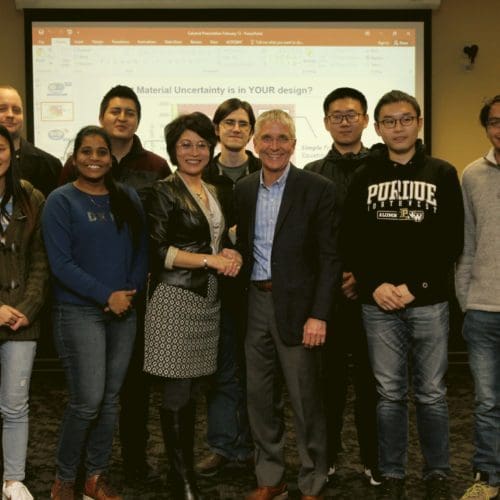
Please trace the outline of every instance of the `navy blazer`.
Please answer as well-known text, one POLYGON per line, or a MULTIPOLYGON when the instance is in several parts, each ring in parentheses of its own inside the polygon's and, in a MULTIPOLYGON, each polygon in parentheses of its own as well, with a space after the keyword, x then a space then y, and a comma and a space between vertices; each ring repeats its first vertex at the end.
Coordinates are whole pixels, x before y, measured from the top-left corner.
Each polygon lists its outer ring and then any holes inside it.
MULTIPOLYGON (((302 343, 304 324, 309 317, 327 321, 330 319, 334 298, 334 292, 340 281, 341 266, 337 246, 338 219, 335 201, 335 192, 333 182, 315 173, 299 169, 291 164, 285 187, 276 225, 271 256, 272 292, 278 329, 283 342, 288 345, 298 345, 302 343)), ((237 231, 237 248, 242 254, 244 263, 242 271, 248 283, 253 267, 253 247, 256 205, 260 179, 260 172, 255 172, 238 181, 235 188, 237 231)))

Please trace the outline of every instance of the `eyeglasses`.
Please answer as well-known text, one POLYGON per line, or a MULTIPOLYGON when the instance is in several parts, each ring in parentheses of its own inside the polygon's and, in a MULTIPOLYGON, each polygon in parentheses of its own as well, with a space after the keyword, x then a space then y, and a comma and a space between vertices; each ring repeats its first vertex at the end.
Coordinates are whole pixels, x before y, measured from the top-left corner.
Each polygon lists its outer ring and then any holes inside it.
POLYGON ((242 130, 249 130, 250 128, 250 123, 246 121, 241 120, 227 119, 220 121, 224 128, 231 129, 236 127, 236 125, 242 130))
POLYGON ((500 128, 500 118, 490 118, 486 123, 487 126, 489 127, 496 128, 500 128))
POLYGON ((400 118, 391 117, 383 119, 377 122, 382 125, 386 128, 390 129, 395 128, 398 121, 402 127, 408 127, 412 125, 417 118, 416 116, 407 115, 400 118))
POLYGON ((285 135, 279 135, 278 137, 274 137, 269 135, 265 135, 258 138, 261 142, 267 145, 272 145, 276 143, 280 145, 285 145, 294 140, 294 139, 291 138, 285 135))
POLYGON ((363 113, 351 112, 346 113, 335 113, 327 115, 328 120, 333 124, 341 124, 344 119, 350 124, 358 122, 360 117, 363 113))
POLYGON ((181 150, 183 152, 190 152, 196 150, 200 152, 204 153, 209 151, 209 145, 207 142, 201 141, 197 143, 193 143, 189 141, 183 141, 176 144, 177 149, 181 150))

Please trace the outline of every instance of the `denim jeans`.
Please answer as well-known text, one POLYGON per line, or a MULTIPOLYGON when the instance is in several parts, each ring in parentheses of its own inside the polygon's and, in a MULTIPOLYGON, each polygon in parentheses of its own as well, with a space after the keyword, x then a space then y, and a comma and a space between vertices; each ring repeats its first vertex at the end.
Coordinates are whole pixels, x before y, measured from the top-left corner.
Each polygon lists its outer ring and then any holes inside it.
POLYGON ((411 366, 413 390, 416 408, 417 427, 421 449, 424 459, 424 478, 436 473, 446 475, 449 471, 449 438, 448 411, 444 378, 447 368, 447 355, 449 324, 448 302, 413 308, 387 313, 372 305, 363 305, 363 318, 367 335, 369 354, 377 385, 379 400, 377 406, 377 421, 379 436, 379 469, 384 477, 404 478, 407 459, 408 435, 408 373, 411 366))
POLYGON ((82 452, 85 450, 85 465, 87 477, 106 471, 112 449, 113 435, 118 412, 119 393, 127 370, 133 347, 136 330, 136 316, 134 311, 121 318, 105 312, 99 307, 68 304, 59 304, 54 307, 54 335, 56 347, 65 371, 69 395, 69 401, 63 417, 57 453, 57 477, 65 481, 71 481, 75 479, 82 452))
POLYGON ((1 381, 0 386, 0 410, 3 420, 3 432, 2 436, 4 480, 16 480, 23 481, 25 477, 25 469, 28 439, 28 420, 29 406, 28 402, 30 381, 36 349, 36 341, 2 341, 0 346, 1 381))
POLYGON ((492 485, 500 485, 500 312, 489 312, 469 309, 466 313, 463 328, 463 334, 467 345, 469 356, 469 363, 475 386, 475 452, 473 458, 473 466, 475 471, 480 471, 488 474, 488 482, 492 485))
POLYGON ((221 319, 221 330, 219 340, 217 366, 217 371, 213 378, 213 385, 209 391, 207 399, 207 438, 210 450, 231 460, 244 460, 253 455, 253 447, 249 428, 243 378, 244 370, 239 361, 243 356, 243 347, 238 345, 239 339, 237 327, 237 319, 231 310, 223 307, 221 319))

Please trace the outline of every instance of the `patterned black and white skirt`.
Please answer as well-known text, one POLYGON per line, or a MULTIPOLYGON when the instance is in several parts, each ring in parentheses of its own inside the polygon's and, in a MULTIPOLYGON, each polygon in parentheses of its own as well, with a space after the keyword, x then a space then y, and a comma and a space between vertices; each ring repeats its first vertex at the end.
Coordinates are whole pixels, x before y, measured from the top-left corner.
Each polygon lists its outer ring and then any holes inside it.
POLYGON ((209 274, 208 290, 207 297, 200 296, 192 291, 162 283, 158 284, 147 306, 145 321, 145 348, 144 371, 153 375, 171 378, 192 378, 208 375, 215 372, 217 363, 217 352, 220 324, 220 304, 217 294, 217 278, 209 274))

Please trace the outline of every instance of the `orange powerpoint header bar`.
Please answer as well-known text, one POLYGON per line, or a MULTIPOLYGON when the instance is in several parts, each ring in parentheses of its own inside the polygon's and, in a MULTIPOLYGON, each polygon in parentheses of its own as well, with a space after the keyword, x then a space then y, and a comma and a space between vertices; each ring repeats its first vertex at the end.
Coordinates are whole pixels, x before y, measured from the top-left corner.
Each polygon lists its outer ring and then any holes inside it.
POLYGON ((416 33, 414 29, 362 28, 294 28, 288 27, 278 28, 246 27, 242 28, 212 27, 205 29, 198 27, 177 27, 173 28, 145 27, 138 28, 109 26, 99 27, 72 26, 68 27, 49 27, 37 26, 32 30, 33 46, 71 45, 96 46, 100 45, 119 46, 135 45, 166 46, 174 45, 181 46, 375 46, 416 46, 416 33))

